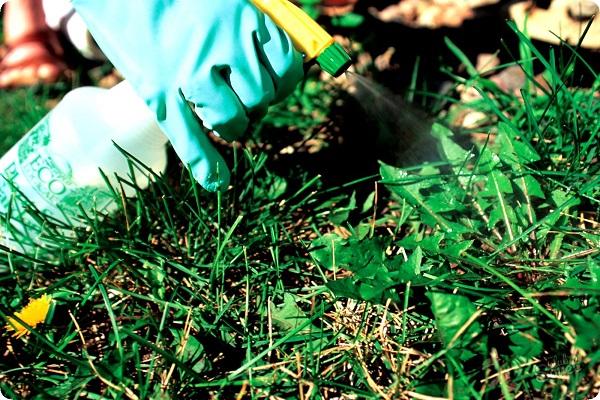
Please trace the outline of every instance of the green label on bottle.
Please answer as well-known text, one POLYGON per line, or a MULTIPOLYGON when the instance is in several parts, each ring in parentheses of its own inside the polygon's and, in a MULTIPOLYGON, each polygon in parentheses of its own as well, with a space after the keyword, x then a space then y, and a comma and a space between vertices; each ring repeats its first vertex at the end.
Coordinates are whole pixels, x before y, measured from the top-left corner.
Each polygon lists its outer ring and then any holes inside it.
POLYGON ((19 174, 15 163, 12 161, 2 173, 4 179, 0 179, 0 205, 5 209, 7 208, 9 203, 12 190, 11 186, 9 182, 13 182, 15 177, 19 174))
POLYGON ((82 187, 76 185, 73 178, 73 170, 69 162, 58 155, 52 153, 49 147, 50 142, 49 119, 46 115, 16 146, 16 157, 6 154, 13 159, 1 174, 7 179, 0 182, 0 203, 7 209, 13 185, 22 190, 25 194, 38 208, 51 212, 55 216, 60 217, 61 212, 56 213, 56 208, 70 215, 76 215, 80 213, 80 207, 87 211, 93 209, 101 210, 105 208, 112 202, 112 198, 107 189, 86 186, 82 187), (29 197, 35 194, 35 199, 29 197))
POLYGON ((66 162, 61 162, 56 155, 54 157, 50 156, 46 150, 50 140, 50 136, 48 126, 48 119, 44 118, 18 145, 18 162, 22 173, 33 189, 37 191, 44 199, 53 204, 60 203, 63 196, 69 187, 73 186, 72 177, 72 171, 70 165, 66 162))

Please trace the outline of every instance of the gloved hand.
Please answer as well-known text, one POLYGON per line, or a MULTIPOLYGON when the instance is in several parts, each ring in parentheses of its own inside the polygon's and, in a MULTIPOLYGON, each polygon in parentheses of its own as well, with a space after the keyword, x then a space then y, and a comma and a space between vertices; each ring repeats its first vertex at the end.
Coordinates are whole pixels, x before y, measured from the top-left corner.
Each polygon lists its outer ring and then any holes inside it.
POLYGON ((211 191, 226 187, 230 178, 228 168, 203 131, 197 115, 205 127, 214 131, 227 140, 234 140, 247 130, 250 118, 263 116, 269 104, 290 94, 303 75, 302 56, 294 48, 289 36, 247 0, 72 0, 75 9, 83 18, 93 36, 107 56, 154 112, 160 125, 183 162, 190 166, 195 177, 202 186, 211 191))

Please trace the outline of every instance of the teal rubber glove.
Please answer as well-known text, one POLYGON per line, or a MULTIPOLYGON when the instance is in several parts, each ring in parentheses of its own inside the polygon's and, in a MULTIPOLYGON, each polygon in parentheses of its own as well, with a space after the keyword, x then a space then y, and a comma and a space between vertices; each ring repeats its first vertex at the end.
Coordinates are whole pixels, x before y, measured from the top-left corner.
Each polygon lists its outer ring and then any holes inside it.
POLYGON ((225 188, 229 181, 229 171, 223 159, 212 145, 201 125, 212 130, 226 140, 235 140, 246 131, 250 120, 264 115, 269 104, 282 99, 292 92, 303 75, 302 55, 296 51, 289 36, 247 0, 72 0, 75 9, 81 15, 101 49, 150 107, 181 160, 190 167, 197 181, 207 189, 213 191, 225 188))

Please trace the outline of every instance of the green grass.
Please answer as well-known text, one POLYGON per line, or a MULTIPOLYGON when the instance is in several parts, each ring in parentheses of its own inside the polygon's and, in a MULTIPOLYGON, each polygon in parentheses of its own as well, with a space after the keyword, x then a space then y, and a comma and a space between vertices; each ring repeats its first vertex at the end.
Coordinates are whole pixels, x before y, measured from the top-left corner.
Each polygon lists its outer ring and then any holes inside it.
POLYGON ((40 97, 35 95, 29 90, 20 90, 3 93, 0 97, 0 108, 2 111, 2 117, 5 123, 0 124, 0 154, 3 154, 47 112, 45 101, 40 97))
MULTIPOLYGON (((448 71, 458 83, 474 87, 482 97, 467 104, 445 98, 458 107, 484 111, 488 118, 477 131, 486 133, 485 138, 471 140, 470 131, 434 125, 433 132, 438 146, 436 162, 402 168, 381 164, 381 178, 352 182, 340 187, 326 187, 320 178, 295 173, 275 175, 270 165, 274 155, 257 144, 233 149, 235 187, 221 195, 207 194, 176 166, 133 199, 121 200, 118 189, 113 192, 119 211, 101 218, 88 211, 82 218, 85 228, 71 228, 47 222, 42 242, 32 256, 3 252, 0 273, 0 313, 4 318, 44 292, 53 296, 56 305, 45 323, 23 340, 1 334, 0 389, 8 398, 173 399, 220 398, 224 399, 443 398, 517 398, 588 399, 598 392, 600 369, 600 282, 598 211, 599 100, 594 90, 572 88, 577 53, 562 47, 564 57, 542 56, 526 37, 521 37, 520 64, 530 76, 534 63, 542 63, 548 87, 537 88, 531 79, 520 95, 503 93, 489 80, 474 71, 460 50, 448 44, 468 68, 466 77, 448 71), (362 184, 377 188, 370 196, 354 194, 362 184)), ((297 130, 306 135, 316 134, 331 105, 315 90, 297 95, 273 111, 257 132, 257 141, 280 125, 294 124, 294 112, 319 116, 297 130)), ((25 120, 16 113, 5 126, 16 133, 25 120)), ((592 68, 584 69, 597 87, 600 81, 592 68)), ((149 173, 132 159, 132 172, 149 173)), ((444 107, 438 118, 442 123, 451 117, 444 107)), ((131 177, 122 177, 121 184, 134 186, 131 177)))

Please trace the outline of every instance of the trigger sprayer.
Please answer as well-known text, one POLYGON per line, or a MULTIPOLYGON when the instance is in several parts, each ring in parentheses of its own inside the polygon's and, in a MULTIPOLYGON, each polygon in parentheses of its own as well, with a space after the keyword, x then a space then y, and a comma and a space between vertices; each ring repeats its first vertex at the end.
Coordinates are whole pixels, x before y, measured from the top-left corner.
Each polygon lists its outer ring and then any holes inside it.
POLYGON ((324 71, 335 77, 339 76, 348 69, 351 64, 350 56, 346 52, 341 45, 335 42, 334 40, 324 29, 302 10, 287 0, 252 0, 253 4, 272 19, 274 22, 290 36, 297 50, 304 53, 306 62, 315 60, 324 71))

